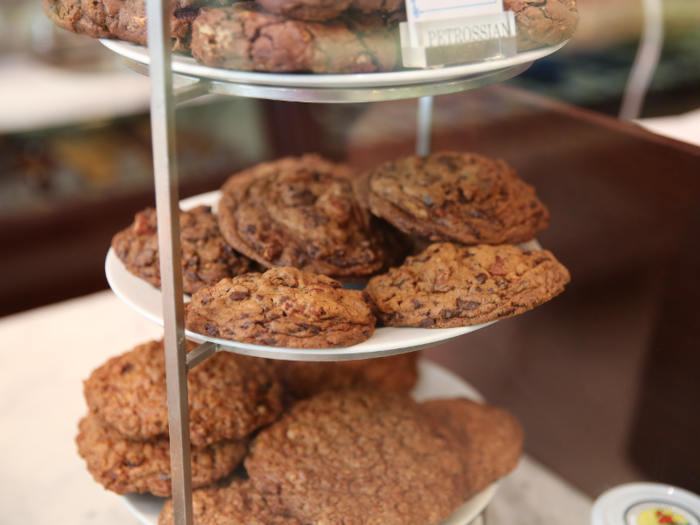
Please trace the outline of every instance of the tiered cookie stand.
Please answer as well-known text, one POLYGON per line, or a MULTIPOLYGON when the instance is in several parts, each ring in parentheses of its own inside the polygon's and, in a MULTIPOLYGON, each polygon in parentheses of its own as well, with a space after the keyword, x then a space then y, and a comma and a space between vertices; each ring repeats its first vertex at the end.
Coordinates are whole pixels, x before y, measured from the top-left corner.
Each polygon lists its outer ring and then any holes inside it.
POLYGON ((220 350, 278 359, 326 361, 371 358, 425 348, 478 327, 447 330, 395 329, 382 328, 366 343, 345 349, 295 350, 241 344, 192 334, 193 339, 204 343, 194 351, 186 355, 180 252, 178 180, 175 150, 174 109, 176 104, 211 93, 266 99, 315 103, 358 103, 413 98, 419 98, 417 150, 419 154, 429 153, 433 96, 468 90, 504 81, 525 71, 533 61, 557 50, 561 45, 520 54, 504 60, 435 69, 368 74, 326 75, 274 74, 220 70, 203 66, 188 57, 172 55, 168 24, 169 2, 165 0, 147 0, 149 49, 118 41, 103 41, 104 45, 121 55, 127 66, 151 77, 151 117, 162 288, 162 297, 156 290, 152 290, 162 305, 162 311, 156 305, 150 315, 142 305, 135 304, 115 285, 108 256, 107 268, 110 284, 117 294, 146 316, 163 323, 164 331, 172 470, 172 490, 176 525, 193 525, 187 380, 187 371, 220 350), (381 330, 404 330, 401 337, 381 330))

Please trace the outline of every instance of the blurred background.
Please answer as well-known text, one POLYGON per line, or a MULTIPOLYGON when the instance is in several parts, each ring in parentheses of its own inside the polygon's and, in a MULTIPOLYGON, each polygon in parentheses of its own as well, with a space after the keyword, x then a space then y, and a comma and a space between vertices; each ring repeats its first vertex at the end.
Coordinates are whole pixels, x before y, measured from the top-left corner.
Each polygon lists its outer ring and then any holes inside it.
MULTIPOLYGON (((428 352, 431 358, 449 365, 495 402, 509 407, 526 423, 529 452, 592 498, 616 483, 646 479, 669 482, 700 492, 700 389, 696 371, 700 370, 700 330, 698 323, 700 204, 700 149, 645 132, 636 125, 615 121, 642 33, 642 13, 640 0, 578 0, 582 20, 577 35, 560 51, 534 64, 526 73, 502 85, 439 98, 436 102, 433 140, 437 149, 471 150, 508 160, 528 182, 533 183, 553 214, 550 227, 539 240, 572 269, 573 283, 553 304, 428 352)), ((113 234, 129 225, 135 212, 154 202, 150 137, 148 79, 130 71, 97 41, 53 28, 38 2, 0 0, 0 247, 0 317, 108 288, 102 267, 113 234)), ((181 198, 218 188, 231 173, 266 159, 312 151, 368 169, 385 159, 412 153, 415 136, 415 101, 336 106, 291 104, 247 99, 207 97, 181 107, 176 115, 181 198)), ((665 0, 663 50, 640 116, 651 125, 659 118, 688 114, 700 108, 700 1, 665 0)), ((700 126, 694 140, 700 144, 700 126)))

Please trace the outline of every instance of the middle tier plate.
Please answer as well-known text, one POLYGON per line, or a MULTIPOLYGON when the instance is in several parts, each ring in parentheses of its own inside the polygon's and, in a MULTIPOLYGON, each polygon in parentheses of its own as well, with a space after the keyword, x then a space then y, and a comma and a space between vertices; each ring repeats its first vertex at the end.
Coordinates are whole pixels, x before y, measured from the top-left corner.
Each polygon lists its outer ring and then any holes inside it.
MULTIPOLYGON (((455 328, 430 329, 418 328, 401 328, 387 327, 377 328, 370 339, 360 344, 338 348, 306 349, 294 349, 247 344, 234 341, 206 336, 186 330, 187 338, 200 343, 208 341, 222 345, 229 351, 252 356, 275 359, 311 361, 333 361, 363 359, 397 354, 424 349, 492 324, 491 322, 478 325, 455 328)), ((162 293, 144 280, 131 274, 110 248, 107 255, 105 267, 107 279, 111 288, 120 299, 137 312, 153 322, 163 326, 162 293)), ((186 210, 202 205, 207 205, 216 210, 221 194, 218 190, 180 201, 181 209, 186 210)), ((183 301, 190 301, 190 295, 184 295, 183 301)))

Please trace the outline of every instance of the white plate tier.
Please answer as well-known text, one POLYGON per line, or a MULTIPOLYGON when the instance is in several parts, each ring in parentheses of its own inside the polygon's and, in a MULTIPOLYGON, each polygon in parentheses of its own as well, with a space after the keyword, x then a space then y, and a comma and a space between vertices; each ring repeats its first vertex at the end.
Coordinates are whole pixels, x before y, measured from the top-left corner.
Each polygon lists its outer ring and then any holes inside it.
MULTIPOLYGON (((440 366, 427 360, 421 359, 418 364, 419 372, 419 380, 411 395, 417 401, 422 402, 430 399, 443 398, 466 397, 480 402, 484 399, 474 388, 459 377, 440 366)), ((445 521, 440 525, 467 525, 480 515, 494 496, 499 483, 494 483, 485 490, 473 496, 460 507, 445 521)), ((160 512, 165 499, 151 495, 131 494, 122 497, 123 502, 143 525, 157 525, 160 512)))

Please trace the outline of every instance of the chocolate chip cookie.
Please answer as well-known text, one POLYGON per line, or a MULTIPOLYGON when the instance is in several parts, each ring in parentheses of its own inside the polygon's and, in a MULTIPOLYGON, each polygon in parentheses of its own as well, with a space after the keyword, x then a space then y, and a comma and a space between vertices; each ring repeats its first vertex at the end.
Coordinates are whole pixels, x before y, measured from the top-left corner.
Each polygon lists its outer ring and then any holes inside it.
MULTIPOLYGON (((230 483, 224 486, 214 486, 192 491, 194 525, 301 525, 296 518, 274 513, 260 493, 254 487, 249 480, 234 478, 230 483)), ((167 500, 164 505, 158 520, 158 525, 173 525, 174 517, 172 500, 167 500)))
POLYGON ((569 271, 548 251, 524 251, 515 246, 507 245, 496 246, 482 245, 466 247, 448 243, 435 243, 417 256, 408 257, 402 266, 391 270, 386 274, 371 279, 366 289, 376 304, 378 318, 389 326, 444 328, 475 325, 509 317, 527 311, 559 294, 570 279, 569 271))
POLYGON ((579 14, 576 4, 576 0, 504 0, 504 10, 513 11, 516 19, 517 33, 517 51, 521 52, 545 46, 550 46, 558 44, 572 37, 578 27, 579 19, 579 14))
POLYGON ((376 525, 388 523, 406 525, 436 525, 449 516, 463 501, 464 492, 462 467, 458 455, 448 448, 448 441, 434 433, 418 405, 406 396, 367 390, 327 391, 295 405, 281 420, 262 431, 253 442, 250 455, 245 459, 245 466, 255 487, 260 491, 275 512, 296 516, 303 523, 322 523, 328 525, 376 525))
POLYGON ((355 280, 365 278, 375 273, 383 266, 386 256, 378 235, 374 235, 356 199, 351 182, 352 172, 347 166, 330 162, 316 155, 306 155, 300 158, 289 157, 261 164, 233 176, 222 186, 223 196, 218 209, 220 228, 225 239, 237 250, 267 267, 288 266, 344 280, 355 280))
POLYGON ((418 351, 398 355, 373 359, 333 362, 272 361, 276 373, 286 392, 297 398, 306 398, 326 390, 334 390, 351 387, 361 386, 377 388, 378 390, 407 394, 417 382, 418 374, 417 367, 418 351))
MULTIPOLYGON (((147 46, 146 0, 43 0, 43 9, 48 18, 59 27, 68 31, 97 38, 114 38, 128 41, 147 46)), ((184 2, 185 6, 173 1, 170 19, 171 35, 173 42, 173 51, 188 51, 191 38, 191 24, 199 13, 203 2, 184 2)))
POLYGON ((224 279, 214 286, 204 287, 194 294, 186 313, 186 326, 189 330, 206 335, 252 344, 293 348, 322 348, 348 346, 365 341, 373 334, 376 319, 372 314, 370 297, 363 292, 344 289, 341 284, 325 276, 310 274, 294 268, 276 267, 263 274, 245 274, 232 279, 224 279))
POLYGON ((365 13, 379 13, 383 15, 388 15, 404 8, 404 0, 255 0, 269 12, 290 17, 291 18, 309 21, 322 22, 336 18, 349 9, 365 13))
MULTIPOLYGON (((169 442, 166 438, 150 441, 135 441, 126 439, 117 432, 104 425, 97 416, 90 414, 79 423, 80 432, 76 439, 80 456, 86 460, 88 468, 94 479, 108 489, 119 494, 150 492, 158 496, 167 497, 171 495, 171 471, 169 451, 169 442)), ((204 448, 192 447, 192 483, 194 487, 206 486, 228 475, 240 462, 247 451, 247 440, 237 440, 235 441, 222 441, 204 448)))
POLYGON ((412 156, 385 163, 364 176, 369 178, 368 202, 372 213, 387 220, 405 233, 429 238, 434 241, 452 241, 467 244, 488 244, 521 243, 535 238, 536 234, 547 226, 549 214, 532 187, 523 182, 503 160, 495 161, 473 153, 441 152, 422 157, 412 156))
MULTIPOLYGON (((202 447, 224 439, 242 439, 258 428, 274 421, 282 411, 281 388, 268 361, 221 351, 188 372, 188 385, 191 440, 194 446, 202 447)), ((111 427, 126 437, 133 439, 154 439, 168 436, 168 417, 164 351, 162 342, 153 341, 137 347, 133 350, 110 360, 94 371, 84 385, 84 392, 89 408, 111 427)), ((197 346, 192 343, 187 343, 189 351, 197 346)))
POLYGON ((518 420, 504 409, 471 401, 463 398, 434 400, 423 403, 422 408, 437 432, 450 441, 453 450, 457 451, 463 464, 468 496, 485 489, 491 484, 515 469, 522 453, 524 435, 522 427, 518 420))
POLYGON ((208 66, 231 69, 273 72, 354 73, 366 73, 392 70, 397 60, 397 50, 395 41, 379 15, 361 15, 345 16, 323 23, 301 21, 266 12, 254 2, 241 2, 229 8, 213 8, 202 12, 193 23, 191 51, 195 59, 208 66))
MULTIPOLYGON (((213 284, 226 277, 231 277, 251 270, 255 266, 250 259, 236 252, 224 239, 220 232, 217 219, 208 206, 200 206, 188 211, 180 211, 180 220, 183 279, 183 289, 185 293, 193 293, 204 285, 213 284)), ((125 265, 128 271, 157 287, 161 286, 156 210, 152 207, 136 213, 134 224, 115 235, 112 241, 114 252, 125 265)))

